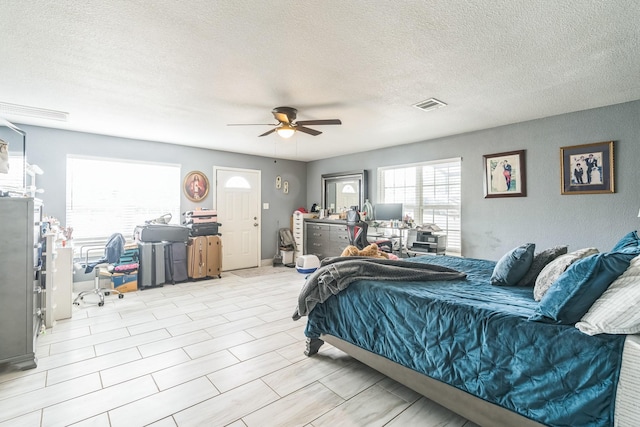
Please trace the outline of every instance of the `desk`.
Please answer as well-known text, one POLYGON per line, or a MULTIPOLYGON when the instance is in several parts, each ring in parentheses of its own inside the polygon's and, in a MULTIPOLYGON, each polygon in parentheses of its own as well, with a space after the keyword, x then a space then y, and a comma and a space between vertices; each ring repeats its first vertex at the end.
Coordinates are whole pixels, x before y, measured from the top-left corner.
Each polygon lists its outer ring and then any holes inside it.
MULTIPOLYGON (((404 233, 411 229, 408 227, 396 227, 384 225, 375 226, 371 224, 369 226, 369 231, 374 230, 376 231, 373 233, 369 232, 367 236, 384 237, 394 241, 397 239, 398 243, 398 248, 396 251, 394 243, 394 252, 398 252, 398 254, 401 258, 405 251, 403 241, 403 237, 404 233), (390 235, 384 231, 389 229, 390 235), (383 233, 378 233, 378 230, 383 230, 383 233)), ((370 241, 375 239, 369 239, 370 241)))

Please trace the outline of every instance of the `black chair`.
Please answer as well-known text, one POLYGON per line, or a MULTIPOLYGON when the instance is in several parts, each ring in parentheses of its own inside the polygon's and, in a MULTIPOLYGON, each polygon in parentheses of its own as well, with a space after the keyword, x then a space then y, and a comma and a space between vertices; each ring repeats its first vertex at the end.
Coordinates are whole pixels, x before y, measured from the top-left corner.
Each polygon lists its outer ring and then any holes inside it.
POLYGON ((373 243, 375 243, 381 251, 391 253, 393 248, 393 242, 388 239, 380 239, 373 242, 369 242, 367 237, 368 225, 365 221, 362 221, 357 210, 349 210, 347 213, 347 227, 350 246, 351 244, 361 250, 373 243))

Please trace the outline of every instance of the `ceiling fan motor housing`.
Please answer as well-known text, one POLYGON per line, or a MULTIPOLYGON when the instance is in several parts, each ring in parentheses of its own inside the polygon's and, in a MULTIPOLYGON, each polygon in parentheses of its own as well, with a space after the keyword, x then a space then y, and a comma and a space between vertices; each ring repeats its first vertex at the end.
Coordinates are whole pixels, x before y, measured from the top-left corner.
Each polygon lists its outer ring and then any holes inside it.
POLYGON ((284 107, 277 107, 272 110, 272 113, 277 116, 278 114, 282 114, 286 116, 288 119, 289 123, 290 123, 296 119, 297 115, 297 109, 291 107, 287 107, 283 106, 284 107))

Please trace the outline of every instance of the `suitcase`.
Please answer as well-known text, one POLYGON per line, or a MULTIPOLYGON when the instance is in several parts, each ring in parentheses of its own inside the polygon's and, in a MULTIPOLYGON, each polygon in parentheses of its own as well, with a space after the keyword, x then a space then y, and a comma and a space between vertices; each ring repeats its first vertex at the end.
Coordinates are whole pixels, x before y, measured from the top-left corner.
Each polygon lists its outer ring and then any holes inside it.
POLYGON ((144 225, 136 226, 134 230, 134 239, 139 242, 160 242, 164 241, 171 242, 188 242, 189 230, 187 227, 181 225, 163 224, 146 224, 144 225))
POLYGON ((185 221, 184 219, 182 223, 184 225, 195 224, 199 224, 216 223, 217 221, 217 216, 201 216, 199 217, 185 217, 185 221))
POLYGON ((222 244, 220 236, 206 236, 207 246, 207 254, 206 258, 207 272, 207 276, 212 277, 216 276, 221 279, 222 261, 222 244))
POLYGON ((140 242, 138 245, 139 252, 138 285, 138 289, 143 289, 151 287, 162 286, 165 282, 165 243, 140 242))
POLYGON ((207 250, 207 242, 206 237, 201 236, 190 238, 187 244, 187 255, 188 277, 194 279, 199 279, 207 276, 206 260, 207 250))
POLYGON ((183 213, 183 216, 188 217, 199 217, 216 216, 217 218, 217 210, 213 209, 199 209, 191 211, 187 211, 183 213))
POLYGON ((167 243, 165 249, 165 278, 167 283, 175 284, 177 282, 183 282, 188 280, 187 257, 187 244, 182 242, 175 242, 171 243, 167 243))
POLYGON ((191 237, 199 236, 203 236, 218 235, 218 227, 222 225, 218 223, 207 223, 205 224, 189 224, 186 226, 190 232, 191 237))
POLYGON ((217 223, 217 210, 204 210, 187 211, 183 213, 184 218, 183 223, 184 225, 188 224, 217 223))

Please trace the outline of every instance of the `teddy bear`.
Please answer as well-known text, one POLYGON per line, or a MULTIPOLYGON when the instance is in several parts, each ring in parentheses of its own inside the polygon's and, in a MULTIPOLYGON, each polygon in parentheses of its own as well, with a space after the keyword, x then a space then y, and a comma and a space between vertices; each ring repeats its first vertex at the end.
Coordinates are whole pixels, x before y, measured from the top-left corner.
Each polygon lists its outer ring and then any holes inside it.
POLYGON ((391 254, 381 251, 375 243, 371 243, 371 244, 361 250, 359 250, 356 246, 350 245, 346 247, 343 251, 341 255, 342 257, 349 256, 356 256, 377 258, 386 259, 398 259, 397 255, 391 254))

